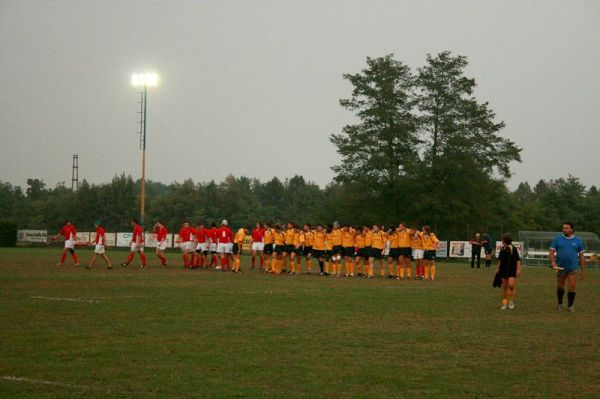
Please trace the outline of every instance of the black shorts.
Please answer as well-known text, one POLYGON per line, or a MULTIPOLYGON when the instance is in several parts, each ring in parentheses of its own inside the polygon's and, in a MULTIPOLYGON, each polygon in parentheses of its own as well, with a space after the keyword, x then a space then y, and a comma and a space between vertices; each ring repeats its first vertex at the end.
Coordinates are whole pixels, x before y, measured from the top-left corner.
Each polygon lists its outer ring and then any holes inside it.
POLYGON ((332 254, 332 250, 325 250, 324 252, 324 256, 326 261, 330 261, 331 259, 332 254))
POLYGON ((388 257, 390 257, 394 259, 398 259, 400 256, 400 249, 398 248, 391 248, 389 253, 388 257))
POLYGON ((317 250, 313 249, 312 252, 312 256, 313 256, 317 258, 323 258, 325 255, 326 250, 317 250))
POLYGON ((493 251, 491 247, 489 248, 484 248, 484 251, 486 255, 492 254, 493 251))
POLYGON ((264 247, 264 254, 269 255, 273 253, 273 244, 265 244, 264 247))
POLYGON ((297 254, 295 255, 302 256, 303 254, 303 248, 299 246, 300 247, 294 247, 294 252, 297 254))
POLYGON ((434 250, 425 250, 424 253, 424 259, 427 260, 434 260, 436 257, 436 251, 434 250))
POLYGON ((402 256, 409 258, 412 256, 412 248, 410 247, 400 247, 402 248, 398 248, 399 255, 402 256))
POLYGON ((355 255, 355 248, 353 247, 343 247, 343 255, 346 257, 354 257, 355 255))
POLYGON ((283 252, 290 254, 293 252, 295 252, 295 247, 291 244, 284 244, 283 248, 283 252))
POLYGON ((285 245, 276 245, 274 251, 275 249, 275 253, 280 254, 282 254, 285 250, 285 245))
POLYGON ((364 248, 358 248, 358 250, 356 254, 357 257, 367 258, 369 257, 368 253, 368 249, 363 247, 364 248))
POLYGON ((370 255, 370 257, 372 257, 376 259, 381 259, 383 258, 382 251, 383 253, 383 249, 371 248, 370 255))
POLYGON ((333 246, 332 253, 332 255, 341 255, 343 252, 343 247, 340 245, 335 245, 337 246, 333 246))
POLYGON ((371 252, 372 248, 370 247, 364 247, 363 250, 363 255, 360 256, 363 256, 365 258, 369 258, 371 256, 371 252))
POLYGON ((239 247, 238 243, 233 243, 232 252, 235 256, 236 253, 237 255, 239 251, 240 252, 241 248, 239 247))
POLYGON ((313 247, 311 246, 304 246, 303 253, 304 257, 305 256, 309 255, 313 253, 313 247))

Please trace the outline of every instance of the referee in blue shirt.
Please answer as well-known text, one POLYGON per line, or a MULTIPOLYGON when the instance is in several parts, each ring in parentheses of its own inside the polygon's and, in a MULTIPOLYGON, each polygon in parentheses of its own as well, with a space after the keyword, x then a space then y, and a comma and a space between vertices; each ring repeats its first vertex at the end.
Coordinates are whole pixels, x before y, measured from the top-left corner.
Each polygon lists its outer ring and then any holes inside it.
POLYGON ((552 267, 557 273, 557 295, 558 301, 557 310, 563 310, 563 301, 565 281, 568 283, 568 311, 573 313, 576 290, 577 276, 579 274, 581 281, 584 277, 585 268, 584 247, 583 243, 579 238, 574 235, 574 224, 570 222, 565 222, 562 227, 562 234, 556 236, 551 245, 549 252, 549 257, 552 267))

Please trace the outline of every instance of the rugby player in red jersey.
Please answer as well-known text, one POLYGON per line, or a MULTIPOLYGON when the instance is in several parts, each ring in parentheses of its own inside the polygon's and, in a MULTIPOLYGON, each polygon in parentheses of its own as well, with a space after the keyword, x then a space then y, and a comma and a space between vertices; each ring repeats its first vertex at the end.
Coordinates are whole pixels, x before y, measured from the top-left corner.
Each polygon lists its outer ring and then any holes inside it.
POLYGON ((111 263, 105 252, 107 247, 106 238, 106 234, 100 220, 96 220, 95 223, 96 228, 95 239, 95 247, 93 256, 89 264, 86 268, 89 269, 95 264, 98 254, 102 257, 107 265, 107 269, 112 269, 111 263))
POLYGON ((190 227, 189 222, 185 221, 183 225, 179 232, 179 237, 178 242, 182 251, 182 255, 184 262, 184 268, 190 268, 191 264, 190 254, 193 254, 195 250, 195 245, 193 236, 194 230, 190 227))
POLYGON ((144 253, 144 233, 142 228, 138 223, 137 219, 132 219, 131 224, 133 231, 131 243, 130 252, 127 259, 125 263, 121 263, 121 266, 125 267, 129 265, 133 259, 136 252, 138 252, 141 259, 142 263, 140 267, 143 268, 147 267, 147 259, 144 253))
POLYGON ((154 232, 156 239, 157 244, 156 249, 156 253, 157 257, 161 260, 161 266, 166 267, 168 263, 164 252, 167 246, 167 239, 166 239, 168 232, 167 228, 165 227, 163 223, 159 221, 155 224, 154 228, 154 232))
POLYGON ((53 241, 57 240, 60 236, 64 237, 65 244, 61 255, 60 260, 57 266, 62 266, 67 256, 67 252, 71 253, 75 266, 79 266, 78 256, 75 252, 75 243, 77 236, 76 228, 75 227, 70 220, 66 220, 64 225, 61 229, 58 234, 52 237, 51 240, 53 241))
POLYGON ((259 253, 260 259, 260 266, 261 272, 264 268, 264 257, 263 253, 264 249, 264 242, 265 230, 260 222, 257 222, 256 227, 252 230, 251 235, 251 247, 252 251, 251 264, 252 264, 251 268, 254 269, 255 267, 256 254, 259 253))
POLYGON ((211 254, 211 260, 210 267, 216 267, 217 265, 217 255, 216 257, 217 248, 218 228, 217 228, 215 223, 212 223, 211 227, 208 232, 209 244, 209 251, 211 254))
POLYGON ((206 256, 208 252, 208 235, 209 231, 205 228, 203 223, 198 223, 196 231, 196 263, 194 263, 194 266, 199 267, 205 267, 206 256))
POLYGON ((223 220, 220 227, 217 231, 217 251, 220 255, 220 260, 221 266, 219 267, 225 271, 229 270, 229 260, 232 254, 233 248, 233 240, 234 236, 232 230, 228 226, 227 220, 223 220))

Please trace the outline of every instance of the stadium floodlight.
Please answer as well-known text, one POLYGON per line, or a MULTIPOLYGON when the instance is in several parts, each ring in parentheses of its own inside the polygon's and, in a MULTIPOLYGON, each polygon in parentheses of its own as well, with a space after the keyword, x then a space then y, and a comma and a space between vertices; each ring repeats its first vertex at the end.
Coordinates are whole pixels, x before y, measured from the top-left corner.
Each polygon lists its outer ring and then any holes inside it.
POLYGON ((157 86, 159 79, 158 73, 150 72, 145 73, 136 73, 131 75, 131 84, 135 87, 142 88, 140 106, 140 128, 139 132, 140 138, 140 148, 142 151, 142 161, 141 184, 140 216, 140 224, 144 226, 145 208, 145 161, 146 139, 147 111, 147 88, 157 86))
POLYGON ((147 73, 133 74, 131 77, 131 84, 135 87, 153 87, 157 86, 159 79, 158 74, 151 72, 152 73, 147 73))

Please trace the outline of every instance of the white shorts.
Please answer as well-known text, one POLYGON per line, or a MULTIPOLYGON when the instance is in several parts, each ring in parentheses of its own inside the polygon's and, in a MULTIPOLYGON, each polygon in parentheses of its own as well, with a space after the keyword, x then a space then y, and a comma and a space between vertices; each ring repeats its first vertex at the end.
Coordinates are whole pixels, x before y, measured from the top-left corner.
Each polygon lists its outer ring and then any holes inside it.
POLYGON ((144 252, 144 247, 143 243, 135 244, 137 243, 132 243, 131 246, 130 251, 133 252, 144 252))
POLYGON ((216 252, 218 253, 222 253, 231 254, 233 251, 233 243, 221 243, 217 244, 216 252))
POLYGON ((94 253, 99 254, 104 254, 105 252, 105 246, 101 244, 96 244, 94 251, 94 253))
POLYGON ((64 248, 69 249, 75 249, 75 241, 73 240, 65 240, 65 243, 64 248))
POLYGON ((209 251, 212 252, 216 252, 217 250, 217 244, 215 243, 210 243, 209 246, 209 251))
POLYGON ((167 246, 167 242, 168 241, 164 240, 157 243, 157 249, 161 251, 162 251, 166 250, 167 246))
POLYGON ((413 249, 412 253, 415 260, 419 260, 424 259, 424 250, 420 249, 413 249))
POLYGON ((264 243, 262 242, 253 242, 252 245, 252 251, 264 251, 264 243))
POLYGON ((180 245, 181 250, 184 252, 194 252, 195 250, 195 246, 193 241, 185 241, 187 242, 182 242, 180 245))
POLYGON ((205 241, 204 243, 199 243, 196 245, 196 249, 197 251, 199 250, 203 252, 206 252, 208 249, 208 245, 205 241))

